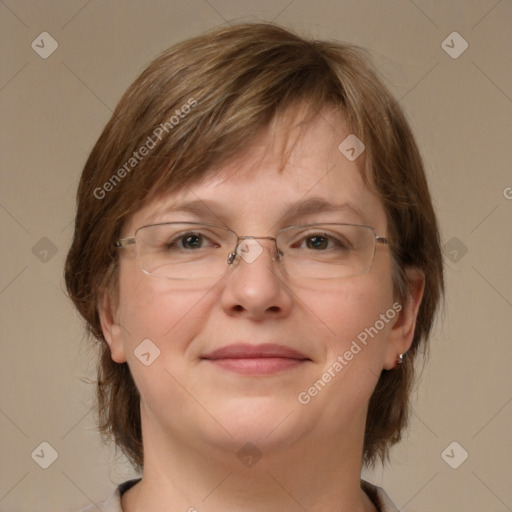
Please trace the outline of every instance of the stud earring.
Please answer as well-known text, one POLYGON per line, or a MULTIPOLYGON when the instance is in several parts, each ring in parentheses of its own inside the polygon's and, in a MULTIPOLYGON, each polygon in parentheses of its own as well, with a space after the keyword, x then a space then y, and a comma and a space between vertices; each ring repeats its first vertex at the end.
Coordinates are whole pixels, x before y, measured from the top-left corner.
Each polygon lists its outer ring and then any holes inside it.
POLYGON ((398 365, 402 365, 404 362, 406 355, 406 353, 400 353, 402 354, 398 354, 397 363, 398 365))

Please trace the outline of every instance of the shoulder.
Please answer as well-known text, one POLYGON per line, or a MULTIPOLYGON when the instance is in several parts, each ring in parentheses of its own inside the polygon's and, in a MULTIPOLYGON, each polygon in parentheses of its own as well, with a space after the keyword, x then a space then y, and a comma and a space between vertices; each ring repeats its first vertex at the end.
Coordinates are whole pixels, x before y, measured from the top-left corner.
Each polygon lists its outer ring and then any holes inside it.
POLYGON ((121 501, 121 495, 120 491, 118 487, 111 495, 104 500, 96 503, 94 503, 79 511, 82 512, 97 512, 99 509, 103 512, 122 512, 121 501))
POLYGON ((99 509, 103 512, 122 512, 121 502, 121 498, 122 494, 138 482, 141 479, 134 479, 125 482, 121 484, 113 491, 111 495, 101 502, 92 504, 89 506, 81 510, 80 512, 95 512, 99 509))
POLYGON ((399 512, 399 509, 396 507, 387 494, 382 488, 368 482, 364 480, 361 480, 361 486, 364 491, 369 497, 376 507, 379 512, 399 512))

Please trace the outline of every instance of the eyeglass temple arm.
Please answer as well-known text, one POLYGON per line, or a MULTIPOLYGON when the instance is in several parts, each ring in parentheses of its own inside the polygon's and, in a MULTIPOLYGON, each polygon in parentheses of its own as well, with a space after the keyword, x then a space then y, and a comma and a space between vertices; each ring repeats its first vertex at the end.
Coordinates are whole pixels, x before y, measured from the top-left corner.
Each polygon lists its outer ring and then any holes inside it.
POLYGON ((126 247, 130 245, 135 245, 136 239, 134 238, 126 238, 124 239, 120 239, 114 242, 114 246, 118 248, 122 247, 126 247))

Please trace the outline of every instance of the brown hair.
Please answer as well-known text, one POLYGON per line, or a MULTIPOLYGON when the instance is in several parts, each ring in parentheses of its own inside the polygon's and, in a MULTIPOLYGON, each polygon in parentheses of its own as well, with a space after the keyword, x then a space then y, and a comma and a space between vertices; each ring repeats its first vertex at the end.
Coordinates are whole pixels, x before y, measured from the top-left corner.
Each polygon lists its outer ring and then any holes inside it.
POLYGON ((403 303, 407 301, 407 267, 419 268, 425 274, 425 291, 419 311, 413 344, 400 371, 383 371, 369 403, 363 454, 365 463, 370 465, 380 458, 384 463, 390 446, 399 440, 409 417, 409 397, 414 375, 414 357, 421 345, 426 344, 443 290, 443 271, 438 229, 421 158, 407 121, 399 105, 377 76, 363 50, 349 44, 306 39, 272 24, 240 24, 191 39, 170 48, 151 63, 126 91, 87 160, 78 189, 74 238, 66 260, 65 277, 69 295, 86 322, 88 332, 100 342, 97 389, 100 431, 105 435, 113 435, 116 443, 138 469, 143 466, 139 395, 127 364, 114 363, 100 325, 99 310, 103 294, 110 289, 115 296, 117 255, 113 245, 126 219, 143 205, 154 191, 170 190, 198 180, 212 169, 240 153, 250 140, 269 124, 277 115, 301 101, 313 114, 326 106, 335 106, 341 109, 353 133, 365 143, 366 150, 356 161, 383 201, 388 221, 395 296, 403 303))

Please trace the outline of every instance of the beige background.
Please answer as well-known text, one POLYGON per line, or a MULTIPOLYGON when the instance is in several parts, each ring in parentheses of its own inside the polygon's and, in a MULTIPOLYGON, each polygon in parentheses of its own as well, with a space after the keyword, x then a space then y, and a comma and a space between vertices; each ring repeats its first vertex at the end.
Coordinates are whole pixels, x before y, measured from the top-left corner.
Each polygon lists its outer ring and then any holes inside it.
MULTIPOLYGON (((511 397, 512 241, 510 222, 512 218, 511 124, 512 104, 512 2, 505 0, 400 0, 392 1, 350 0, 191 0, 109 1, 5 0, 0 3, 2 50, 0 82, 2 117, 0 220, 2 230, 0 292, 2 326, 0 444, 1 454, 0 511, 74 510, 98 500, 132 473, 109 449, 102 448, 90 411, 94 359, 83 336, 82 325, 63 291, 62 267, 72 234, 75 190, 87 155, 125 88, 155 55, 177 41, 224 24, 242 20, 273 20, 304 33, 352 42, 368 48, 389 85, 407 111, 423 152, 440 221, 445 249, 448 292, 445 313, 432 340, 431 358, 422 376, 408 438, 393 451, 392 465, 367 477, 385 488, 401 511, 500 512, 512 509, 511 468, 511 397), (466 51, 454 60, 440 45, 455 30, 470 44, 466 51), (49 469, 42 469, 30 455, 45 440, 59 453, 49 469), (30 45, 45 30, 58 42, 58 49, 45 60, 30 45), (455 440, 470 456, 455 470, 440 455, 455 440)), ((447 460, 460 463, 461 448, 456 447, 447 460)), ((455 52, 462 47, 447 40, 455 52)))

